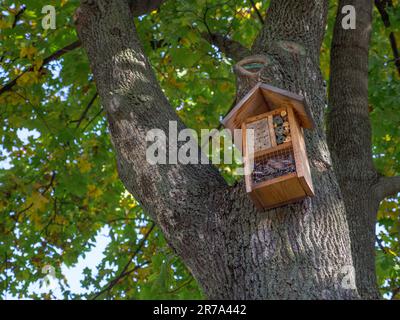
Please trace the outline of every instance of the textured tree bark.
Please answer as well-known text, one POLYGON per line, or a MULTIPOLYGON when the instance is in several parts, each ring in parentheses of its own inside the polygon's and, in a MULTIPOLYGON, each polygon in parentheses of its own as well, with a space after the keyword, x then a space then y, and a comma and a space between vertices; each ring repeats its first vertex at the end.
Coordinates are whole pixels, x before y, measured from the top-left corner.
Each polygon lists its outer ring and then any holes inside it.
POLYGON ((271 62, 261 72, 261 80, 304 95, 318 126, 315 131, 305 133, 316 196, 294 204, 259 213, 247 196, 242 182, 233 188, 226 185, 216 170, 210 165, 150 165, 145 158, 145 135, 148 130, 158 128, 168 132, 168 121, 178 120, 178 130, 184 127, 162 93, 137 37, 132 17, 128 9, 128 1, 82 1, 75 16, 79 36, 87 52, 102 103, 107 112, 111 137, 116 151, 119 174, 124 184, 161 228, 170 244, 183 259, 210 299, 350 299, 359 297, 356 289, 343 285, 343 277, 350 277, 348 268, 353 266, 349 234, 344 206, 336 178, 330 164, 330 157, 323 129, 323 114, 325 106, 325 92, 319 69, 319 51, 325 28, 328 1, 272 1, 264 27, 253 47, 252 54, 266 55, 271 62))
POLYGON ((373 165, 372 158, 371 128, 368 107, 368 53, 371 30, 372 16, 372 1, 366 0, 342 0, 339 4, 339 9, 334 30, 331 51, 331 70, 330 85, 328 123, 328 140, 334 167, 342 192, 346 208, 350 232, 353 259, 356 270, 357 287, 362 298, 371 299, 379 299, 379 293, 376 282, 375 261, 375 233, 376 215, 379 203, 382 199, 375 196, 375 185, 378 181, 378 175, 373 165), (341 23, 343 16, 340 11, 344 5, 353 5, 356 10, 356 30, 343 30, 341 23))

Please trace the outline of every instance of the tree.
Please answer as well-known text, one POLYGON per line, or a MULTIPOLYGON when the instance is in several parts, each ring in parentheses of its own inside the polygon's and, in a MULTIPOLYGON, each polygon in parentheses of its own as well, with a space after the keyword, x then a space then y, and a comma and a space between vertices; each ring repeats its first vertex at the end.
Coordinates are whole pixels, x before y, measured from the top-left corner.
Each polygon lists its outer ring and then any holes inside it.
MULTIPOLYGON (((207 297, 219 299, 370 299, 379 297, 375 266, 375 228, 380 201, 399 192, 398 166, 394 161, 400 153, 391 145, 383 146, 381 134, 373 144, 385 154, 374 162, 371 138, 371 120, 384 118, 391 106, 372 99, 368 88, 369 48, 372 29, 372 2, 364 0, 343 1, 329 10, 327 1, 266 2, 228 1, 95 1, 82 0, 73 17, 79 39, 44 58, 37 51, 38 43, 21 44, 20 57, 31 61, 31 67, 14 66, 12 50, 3 53, 6 84, 0 89, 5 101, 3 130, 22 127, 40 131, 40 140, 23 145, 17 131, 6 134, 2 146, 14 153, 13 169, 4 170, 3 207, 9 214, 2 225, 4 292, 21 293, 9 280, 14 278, 28 286, 29 271, 36 270, 35 277, 40 278, 39 268, 55 258, 58 264, 74 264, 101 226, 122 222, 111 230, 112 243, 96 277, 86 270, 83 286, 99 288, 88 298, 151 296, 161 291, 174 297, 198 297, 192 278, 164 243, 163 238, 190 271, 207 297), (316 197, 259 213, 245 193, 242 181, 233 182, 233 177, 210 165, 150 165, 146 160, 146 133, 154 127, 168 132, 169 121, 177 121, 178 128, 214 126, 230 105, 225 92, 235 92, 231 63, 253 54, 265 56, 269 62, 262 70, 260 80, 304 96, 317 125, 314 131, 305 134, 316 197), (356 13, 356 29, 344 29, 342 7, 352 5, 356 13), (65 59, 61 70, 62 86, 56 77, 47 76, 45 67, 59 69, 53 62, 61 56, 65 59), (31 263, 22 263, 23 255, 9 252, 14 248, 29 255, 31 263), (113 151, 120 179, 133 198, 126 194, 115 172, 113 151), (332 45, 324 32, 334 24, 332 45), (324 77, 330 76, 328 101, 324 77), (107 120, 95 123, 104 109, 107 120), (384 177, 382 168, 390 168, 390 177, 384 177), (30 120, 22 122, 22 116, 28 113, 30 120), (50 107, 59 103, 63 105, 52 111, 50 107), (18 113, 11 113, 9 106, 14 106, 18 113), (10 76, 13 66, 16 78, 10 76), (48 86, 41 86, 44 77, 48 86), (115 271, 108 264, 118 266, 115 271)), ((377 242, 385 253, 380 261, 390 273, 383 276, 394 298, 398 293, 397 201, 390 201, 389 213, 380 215, 390 236, 377 242)), ((386 29, 391 27, 393 4, 377 1, 376 6, 386 29)), ((392 67, 374 81, 387 80, 393 93, 399 85, 396 69, 392 67)), ((8 31, 20 26, 16 21, 27 12, 25 7, 10 6, 13 20, 6 26, 8 31)), ((398 116, 385 126, 384 141, 399 141, 395 131, 398 116)), ((76 5, 67 5, 61 17, 69 27, 76 5)), ((389 37, 395 67, 399 59, 394 32, 389 37)), ((385 31, 380 31, 378 39, 387 41, 385 31)), ((63 287, 64 297, 74 297, 63 287)), ((59 31, 61 39, 67 33, 59 31)))

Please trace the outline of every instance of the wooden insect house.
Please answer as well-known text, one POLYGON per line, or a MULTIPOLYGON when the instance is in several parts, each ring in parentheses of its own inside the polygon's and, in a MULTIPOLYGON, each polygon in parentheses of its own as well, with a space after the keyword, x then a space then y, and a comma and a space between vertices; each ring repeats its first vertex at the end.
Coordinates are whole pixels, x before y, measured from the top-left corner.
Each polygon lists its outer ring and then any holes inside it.
POLYGON ((267 209, 298 201, 308 196, 314 195, 312 182, 303 133, 303 128, 312 129, 314 124, 306 106, 303 97, 298 95, 269 85, 258 83, 228 114, 222 121, 223 125, 231 130, 242 128, 242 149, 245 168, 245 176, 246 190, 257 207, 267 209))

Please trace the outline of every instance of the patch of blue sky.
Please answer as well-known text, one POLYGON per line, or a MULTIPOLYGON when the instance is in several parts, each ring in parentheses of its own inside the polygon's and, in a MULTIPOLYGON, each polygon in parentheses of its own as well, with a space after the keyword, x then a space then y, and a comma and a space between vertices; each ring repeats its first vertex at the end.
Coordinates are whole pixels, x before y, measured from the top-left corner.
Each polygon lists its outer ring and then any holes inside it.
MULTIPOLYGON (((94 242, 95 246, 87 253, 83 256, 79 258, 77 263, 73 267, 68 267, 64 264, 62 264, 60 272, 66 279, 69 291, 73 294, 84 294, 89 292, 94 289, 92 286, 87 289, 83 289, 81 282, 84 278, 84 269, 88 268, 92 271, 92 276, 96 276, 98 272, 97 269, 97 265, 101 262, 104 257, 103 252, 111 240, 109 236, 109 227, 104 227, 99 232, 95 238, 94 242)), ((54 295, 57 299, 63 299, 61 288, 57 280, 54 280, 48 272, 49 268, 56 268, 56 265, 53 266, 50 264, 43 269, 43 278, 31 284, 28 289, 28 294, 40 294, 47 293, 51 290, 54 295), (49 276, 50 283, 46 283, 45 280, 46 276, 49 276)), ((15 299, 18 298, 7 293, 4 298, 7 299, 15 299)), ((100 285, 104 285, 108 282, 104 281, 100 285)))

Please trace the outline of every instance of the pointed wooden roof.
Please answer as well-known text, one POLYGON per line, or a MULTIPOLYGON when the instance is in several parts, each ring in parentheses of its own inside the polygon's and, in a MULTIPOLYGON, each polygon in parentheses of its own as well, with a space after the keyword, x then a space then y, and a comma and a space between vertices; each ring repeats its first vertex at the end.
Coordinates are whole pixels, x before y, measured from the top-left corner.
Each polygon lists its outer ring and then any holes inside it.
POLYGON ((225 117, 222 121, 222 124, 233 132, 233 130, 241 128, 241 124, 248 118, 254 116, 279 108, 286 107, 292 107, 302 127, 309 129, 313 129, 315 125, 308 107, 305 102, 304 97, 294 93, 270 85, 259 83, 255 87, 254 86, 225 117))

